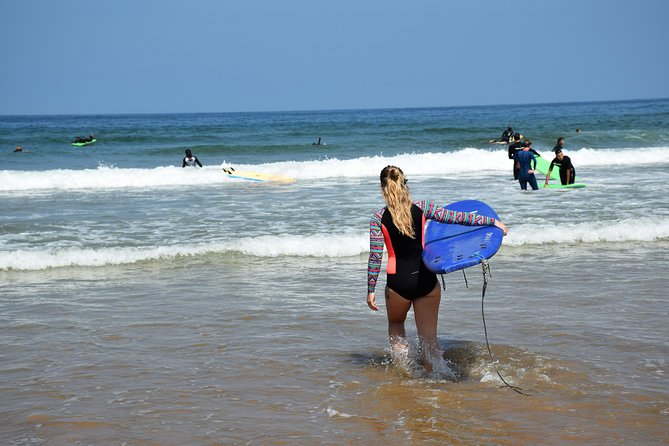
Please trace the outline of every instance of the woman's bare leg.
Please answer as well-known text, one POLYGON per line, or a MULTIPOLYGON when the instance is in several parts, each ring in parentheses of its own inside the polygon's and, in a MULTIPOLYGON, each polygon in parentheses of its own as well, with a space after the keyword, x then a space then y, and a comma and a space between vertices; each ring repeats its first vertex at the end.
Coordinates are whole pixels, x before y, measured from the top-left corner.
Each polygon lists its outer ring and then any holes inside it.
POLYGON ((437 324, 441 294, 441 290, 438 283, 432 291, 425 296, 415 299, 413 302, 416 325, 422 348, 424 365, 428 372, 432 372, 432 363, 431 358, 438 358, 441 354, 437 338, 437 324))
POLYGON ((388 331, 390 339, 391 351, 398 352, 408 348, 404 324, 409 310, 413 302, 404 298, 386 286, 385 298, 386 296, 386 306, 388 321, 388 331))

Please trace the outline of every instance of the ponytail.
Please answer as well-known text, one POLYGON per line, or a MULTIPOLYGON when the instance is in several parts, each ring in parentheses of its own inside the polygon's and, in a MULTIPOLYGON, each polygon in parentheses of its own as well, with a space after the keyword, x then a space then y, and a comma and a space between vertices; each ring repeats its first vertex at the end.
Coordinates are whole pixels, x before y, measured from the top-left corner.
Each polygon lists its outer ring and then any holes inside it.
POLYGON ((411 238, 415 238, 415 231, 411 214, 412 199, 411 199, 404 174, 400 168, 395 166, 387 166, 381 172, 380 176, 382 192, 392 219, 393 223, 402 234, 411 238))

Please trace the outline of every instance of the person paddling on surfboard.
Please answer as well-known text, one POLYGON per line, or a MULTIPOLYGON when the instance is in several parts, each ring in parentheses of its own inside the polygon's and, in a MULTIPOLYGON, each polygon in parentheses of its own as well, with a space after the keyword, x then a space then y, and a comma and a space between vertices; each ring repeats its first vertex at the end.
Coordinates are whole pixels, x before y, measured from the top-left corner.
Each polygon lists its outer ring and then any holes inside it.
POLYGON ((556 156, 551 163, 546 176, 544 187, 548 186, 550 177, 554 166, 559 167, 559 173, 562 185, 575 184, 575 169, 571 161, 570 157, 566 156, 561 149, 558 148, 556 152, 556 156))
POLYGON ((400 357, 409 352, 404 325, 409 309, 413 306, 416 326, 421 346, 423 366, 427 372, 433 371, 433 361, 442 358, 437 338, 437 323, 441 292, 435 273, 430 272, 422 262, 424 225, 427 219, 470 226, 497 226, 507 233, 507 227, 501 222, 493 218, 478 215, 474 212, 462 212, 450 211, 429 201, 412 201, 404 174, 398 166, 387 166, 380 172, 381 191, 387 205, 373 214, 370 223, 370 251, 368 261, 368 283, 367 306, 374 311, 379 310, 376 300, 375 289, 380 271, 385 244, 389 253, 385 297, 391 352, 400 357))
POLYGON ((198 167, 203 167, 201 163, 198 159, 198 158, 193 155, 190 149, 186 149, 185 154, 186 155, 183 159, 182 163, 182 167, 186 167, 187 166, 191 167, 200 166, 198 167))
POLYGON ((79 136, 75 137, 74 141, 72 142, 77 143, 83 143, 92 142, 95 138, 96 137, 92 134, 88 134, 90 135, 86 137, 81 137, 79 136))

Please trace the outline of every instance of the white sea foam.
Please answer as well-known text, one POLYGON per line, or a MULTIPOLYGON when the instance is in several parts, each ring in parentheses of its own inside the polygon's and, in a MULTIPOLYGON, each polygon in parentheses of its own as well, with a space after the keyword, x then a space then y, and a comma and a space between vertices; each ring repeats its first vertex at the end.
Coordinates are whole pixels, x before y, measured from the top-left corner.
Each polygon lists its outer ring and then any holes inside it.
POLYGON ((0 191, 69 190, 94 190, 118 188, 145 188, 184 185, 200 185, 213 184, 229 181, 218 169, 209 168, 199 170, 168 167, 159 167, 152 169, 124 169, 102 166, 95 169, 71 170, 64 169, 41 171, 0 171, 0 191))
MULTIPOLYGON (((376 177, 381 167, 390 164, 400 165, 407 175, 440 176, 482 172, 508 172, 509 164, 506 149, 494 151, 470 148, 466 148, 455 152, 437 153, 405 154, 387 157, 383 155, 342 160, 338 159, 281 162, 253 165, 236 165, 237 169, 285 175, 301 180, 309 180, 331 178, 363 178, 376 177)), ((0 171, 0 192, 52 190, 94 190, 124 188, 139 188, 174 187, 198 185, 211 185, 245 181, 224 176, 218 166, 207 166, 201 169, 186 169, 170 166, 142 169, 134 168, 126 169, 102 166, 95 169, 71 170, 64 169, 41 171, 0 171)), ((669 164, 669 146, 660 148, 601 150, 585 148, 568 152, 577 166, 640 165, 669 164)))
POLYGON ((573 244, 582 243, 586 244, 626 242, 650 242, 658 240, 669 240, 669 219, 664 217, 659 219, 630 219, 614 222, 603 221, 592 223, 578 223, 539 227, 527 224, 514 225, 509 229, 509 233, 504 240, 504 245, 512 246, 558 244, 573 244))
POLYGON ((75 266, 96 267, 110 265, 130 264, 143 261, 160 260, 167 260, 179 257, 199 256, 211 254, 239 253, 251 256, 266 257, 294 256, 299 257, 346 257, 358 255, 368 247, 368 239, 363 235, 329 234, 307 236, 285 235, 250 237, 221 242, 212 242, 199 244, 147 247, 71 248, 45 248, 41 250, 21 250, 0 252, 0 270, 39 270, 51 268, 75 266), (328 250, 323 250, 323 245, 329 245, 328 250))
MULTIPOLYGON (((620 165, 629 166, 640 165, 663 164, 669 163, 669 147, 657 147, 653 148, 640 148, 630 149, 600 150, 589 148, 583 148, 576 150, 565 151, 571 158, 575 165, 582 166, 613 166, 620 165)), ((553 153, 544 153, 543 156, 548 157, 553 153)))
MULTIPOLYGON (((364 231, 358 233, 299 235, 284 234, 242 238, 226 241, 186 245, 157 246, 153 247, 59 248, 44 247, 40 250, 21 250, 0 252, 0 270, 41 270, 51 268, 75 266, 96 267, 107 265, 132 264, 138 262, 168 260, 180 257, 235 253, 264 258, 289 257, 324 257, 335 258, 361 256, 363 260, 369 246, 368 234, 364 231)), ((523 224, 510 226, 508 236, 503 240, 506 247, 530 247, 551 244, 582 244, 669 241, 669 218, 655 220, 625 220, 617 222, 603 222, 539 227, 523 224)))

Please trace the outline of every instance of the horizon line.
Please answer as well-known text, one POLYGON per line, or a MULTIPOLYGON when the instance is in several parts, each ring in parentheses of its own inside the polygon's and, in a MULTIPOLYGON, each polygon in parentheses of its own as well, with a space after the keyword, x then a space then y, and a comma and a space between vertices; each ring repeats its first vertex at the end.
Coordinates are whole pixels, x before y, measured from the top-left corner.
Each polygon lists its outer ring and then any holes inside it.
POLYGON ((647 101, 654 101, 669 100, 669 97, 656 97, 654 98, 638 98, 618 99, 596 100, 552 102, 508 103, 490 104, 448 105, 379 107, 361 108, 341 108, 323 109, 279 110, 247 111, 195 111, 173 112, 123 112, 101 113, 43 113, 21 114, 8 114, 0 113, 0 117, 37 117, 74 116, 119 116, 142 115, 216 114, 245 114, 268 113, 311 113, 334 112, 359 111, 406 110, 434 109, 445 108, 464 108, 497 107, 510 106, 508 107, 527 106, 563 105, 605 103, 647 101))

